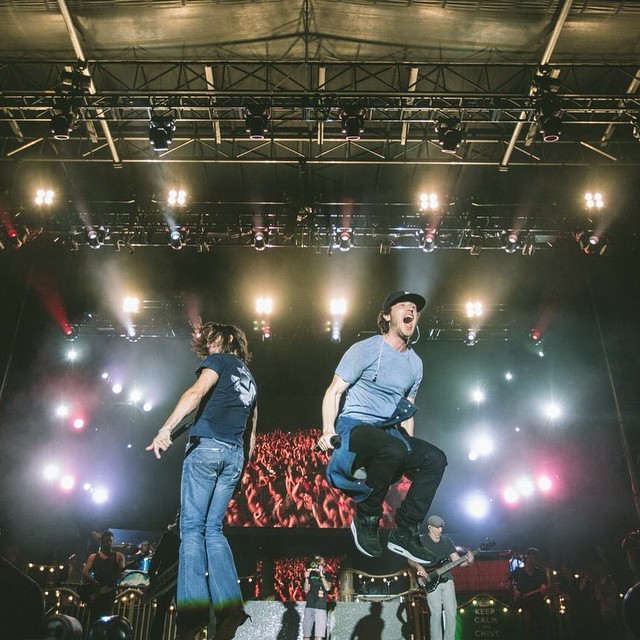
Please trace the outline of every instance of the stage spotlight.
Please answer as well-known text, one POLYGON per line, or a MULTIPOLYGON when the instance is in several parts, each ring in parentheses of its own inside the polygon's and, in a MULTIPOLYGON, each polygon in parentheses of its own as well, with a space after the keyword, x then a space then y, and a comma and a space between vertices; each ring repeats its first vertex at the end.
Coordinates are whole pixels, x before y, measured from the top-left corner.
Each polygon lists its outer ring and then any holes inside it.
POLYGON ((443 117, 438 120, 436 127, 436 131, 438 138, 438 143, 444 153, 454 154, 462 141, 462 134, 459 127, 460 123, 459 118, 453 117, 449 118, 443 117))
POLYGON ((160 116, 152 115, 149 124, 149 141, 156 151, 167 151, 172 141, 173 134, 176 129, 175 120, 172 115, 160 116))
POLYGON ((439 208, 438 195, 434 193, 429 194, 423 193, 420 196, 420 211, 436 210, 439 208))
POLYGON ((127 329, 126 336, 125 336, 128 341, 132 343, 138 342, 139 338, 140 340, 140 335, 137 330, 135 326, 132 326, 127 329))
POLYGON ((11 245, 15 249, 19 249, 27 242, 29 234, 29 229, 23 225, 10 226, 6 234, 11 245))
POLYGON ((245 112, 245 119, 246 131, 249 135, 250 139, 257 140, 261 140, 265 138, 265 134, 268 130, 268 125, 270 117, 269 111, 265 105, 257 105, 248 107, 245 112))
POLYGON ((477 301, 470 301, 465 304, 466 316, 467 318, 481 317, 483 313, 483 306, 481 302, 477 301))
POLYGON ((96 504, 101 504, 105 503, 108 499, 108 490, 104 487, 95 487, 91 493, 92 499, 96 504))
POLYGON ((435 248, 436 244, 436 230, 427 227, 424 232, 421 245, 423 251, 428 253, 432 252, 435 248))
POLYGON ((493 440, 489 434, 485 433, 481 433, 474 436, 472 440, 472 449, 482 456, 487 456, 493 453, 495 445, 493 440))
POLYGON ((55 464, 47 464, 43 470, 43 476, 45 480, 49 482, 53 482, 59 478, 61 473, 59 466, 55 464))
POLYGON ((471 328, 467 330, 465 337, 465 344, 468 346, 472 346, 476 344, 478 340, 477 335, 477 333, 475 329, 471 328))
POLYGON ((261 338, 263 342, 270 341, 272 337, 272 332, 270 326, 265 324, 262 328, 261 333, 261 338))
POLYGON ((606 238, 600 236, 597 231, 584 231, 577 234, 576 238, 582 251, 588 255, 603 255, 608 246, 606 238))
POLYGON ((506 232, 506 230, 503 234, 503 247, 506 253, 512 254, 516 252, 518 248, 519 237, 517 231, 512 231, 506 232))
POLYGON ((344 229, 340 231, 338 239, 338 246, 339 250, 344 252, 349 251, 352 247, 352 231, 348 229, 344 229))
POLYGON ((41 206, 45 205, 49 205, 53 204, 54 194, 53 190, 49 189, 39 189, 36 191, 36 195, 34 199, 36 205, 41 206))
POLYGON ((342 132, 345 136, 346 140, 351 141, 359 140, 364 130, 364 112, 360 107, 356 106, 344 107, 340 115, 341 119, 341 128, 342 132))
POLYGON ((75 362, 78 356, 78 352, 74 349, 72 348, 67 351, 66 356, 67 360, 70 362, 75 362))
POLYGON ((560 407, 556 402, 550 402, 545 405, 544 410, 545 416, 551 420, 555 420, 561 416, 562 412, 560 407))
POLYGON ((547 476, 540 476, 537 481, 538 487, 541 491, 546 492, 550 491, 553 485, 552 480, 547 476))
POLYGON ((117 395, 118 394, 119 394, 122 392, 123 388, 122 384, 118 383, 114 383, 116 384, 112 385, 112 392, 117 395))
POLYGON ((485 394, 483 390, 479 388, 475 388, 471 394, 471 400, 477 404, 483 403, 484 402, 486 398, 485 394))
POLYGON ((123 301, 123 310, 125 313, 134 314, 139 312, 140 308, 140 300, 136 297, 125 297, 123 301))
POLYGON ((73 476, 67 474, 60 479, 59 485, 62 490, 67 492, 72 490, 75 485, 75 480, 73 476))
POLYGON ((270 315, 273 310, 273 300, 269 297, 258 297, 256 300, 256 312, 263 315, 270 315))
POLYGON ((520 496, 525 497, 530 497, 534 492, 535 488, 533 483, 531 479, 526 477, 521 477, 515 482, 516 489, 520 496))
POLYGON ((259 251, 263 251, 266 247, 268 243, 269 239, 269 234, 267 229, 259 228, 253 229, 253 245, 255 250, 259 251))
POLYGON ((63 330, 65 338, 70 341, 75 341, 78 336, 78 326, 74 325, 66 325, 63 330))
POLYGON ((113 615, 100 618, 93 624, 88 633, 87 640, 130 640, 133 636, 133 631, 131 625, 125 617, 113 615))
POLYGON ((557 142, 560 139, 562 126, 562 103, 559 95, 548 93, 542 93, 537 102, 536 108, 537 110, 536 116, 539 129, 543 137, 543 141, 547 143, 557 142))
POLYGON ((67 417, 69 414, 69 410, 67 406, 63 404, 61 404, 56 407, 55 411, 55 415, 58 417, 63 418, 67 417))
POLYGON ((330 337, 331 343, 338 344, 341 342, 341 331, 339 327, 335 326, 331 329, 331 333, 330 337))
POLYGON ((143 404, 142 408, 144 412, 150 412, 153 407, 152 403, 148 401, 143 404))
POLYGON ((585 197, 585 207, 588 209, 602 209, 604 206, 604 202, 602 194, 598 192, 595 193, 587 192, 584 197, 585 197))
POLYGON ((503 498, 506 503, 510 505, 514 505, 518 503, 519 499, 519 495, 515 488, 509 486, 504 489, 503 494, 503 498))
POLYGON ((84 420, 81 418, 75 418, 73 422, 73 428, 77 430, 81 430, 84 428, 85 424, 84 420))
POLYGON ((59 140, 69 140, 71 132, 76 125, 77 121, 77 115, 71 106, 65 106, 60 109, 55 110, 50 121, 50 126, 54 139, 59 140))
POLYGON ((88 244, 90 248, 97 249, 103 245, 106 238, 107 230, 102 226, 97 227, 90 227, 86 229, 86 239, 88 244))
POLYGON ((177 190, 173 189, 168 192, 167 203, 171 206, 182 206, 186 204, 186 193, 183 189, 177 190))
POLYGON ((541 332, 536 328, 535 328, 530 331, 530 337, 533 341, 535 345, 539 345, 542 341, 542 339, 541 332))
POLYGON ((330 304, 330 314, 333 316, 342 315, 346 315, 346 300, 343 298, 339 299, 331 299, 330 304))
POLYGON ((490 503, 486 496, 479 492, 473 492, 464 497, 464 505, 466 514, 470 517, 477 520, 481 520, 487 517, 490 507, 490 503))
POLYGON ((174 250, 181 250, 185 242, 186 236, 186 232, 184 228, 176 227, 172 227, 169 232, 169 246, 174 250))

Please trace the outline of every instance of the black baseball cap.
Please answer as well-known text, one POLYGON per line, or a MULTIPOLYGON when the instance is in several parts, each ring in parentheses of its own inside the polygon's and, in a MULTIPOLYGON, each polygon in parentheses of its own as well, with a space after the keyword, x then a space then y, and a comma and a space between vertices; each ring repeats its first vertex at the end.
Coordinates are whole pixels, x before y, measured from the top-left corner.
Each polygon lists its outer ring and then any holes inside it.
POLYGON ((385 311, 398 302, 407 301, 413 302, 416 306, 419 313, 425 307, 426 301, 424 297, 418 294, 402 290, 389 293, 385 299, 382 306, 382 311, 385 311))

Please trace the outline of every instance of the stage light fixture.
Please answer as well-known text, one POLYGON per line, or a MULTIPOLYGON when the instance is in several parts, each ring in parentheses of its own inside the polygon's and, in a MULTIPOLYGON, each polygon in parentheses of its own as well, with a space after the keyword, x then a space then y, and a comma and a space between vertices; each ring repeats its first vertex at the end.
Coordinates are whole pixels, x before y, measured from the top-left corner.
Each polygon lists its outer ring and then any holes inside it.
POLYGON ((562 101, 558 95, 550 93, 542 93, 537 101, 536 108, 536 118, 538 123, 538 127, 543 137, 543 142, 550 143, 556 142, 560 139, 562 127, 562 101))
POLYGON ((585 207, 588 209, 602 209, 604 206, 604 202, 602 194, 598 192, 594 193, 586 192, 584 198, 585 196, 585 207))
POLYGON ((483 315, 483 306, 481 302, 477 301, 468 301, 465 306, 466 317, 470 318, 479 317, 483 315))
POLYGON ((540 330, 536 328, 535 328, 530 331, 530 337, 536 345, 541 344, 542 342, 542 338, 540 330))
POLYGON ((438 143, 441 147, 443 153, 454 154, 462 141, 462 134, 460 128, 460 122, 459 118, 453 117, 441 117, 436 124, 436 131, 438 138, 438 143))
POLYGON ((90 248, 97 249, 101 247, 104 243, 107 234, 107 230, 102 226, 97 227, 88 227, 86 230, 86 239, 88 244, 90 248))
POLYGON ((269 239, 269 234, 268 229, 264 228, 255 228, 253 231, 253 245, 255 250, 259 251, 263 251, 266 247, 268 243, 269 239))
POLYGON ((467 330, 465 337, 465 344, 468 346, 474 346, 477 342, 478 341, 476 329, 471 328, 467 330))
POLYGON ((428 253, 432 252, 435 248, 436 244, 436 231, 428 227, 424 231, 421 246, 423 251, 428 253))
POLYGON ((156 151, 167 151, 172 141, 172 136, 176 129, 175 118, 171 115, 160 116, 156 115, 152 115, 149 122, 149 141, 156 151))
POLYGON ((346 314, 346 301, 343 297, 339 299, 330 299, 330 314, 333 316, 342 316, 346 314))
POLYGON ((140 310, 140 302, 139 298, 135 297, 129 297, 124 297, 122 308, 125 313, 132 314, 138 313, 140 310))
POLYGON ((270 315, 273 310, 273 300, 269 297, 258 297, 256 300, 256 313, 263 315, 270 315))
POLYGON ((36 190, 36 195, 34 199, 36 205, 41 206, 45 205, 49 205, 53 204, 54 194, 53 190, 49 189, 41 189, 36 190))
POLYGON ((132 326, 127 329, 126 336, 125 336, 128 341, 132 343, 138 342, 139 338, 140 340, 140 335, 135 326, 132 326))
POLYGON ((269 109, 263 105, 255 105, 246 108, 245 117, 246 132, 249 133, 249 138, 255 140, 261 140, 265 138, 265 134, 268 130, 268 125, 270 118, 269 109))
POLYGON ((352 231, 349 229, 344 229, 340 231, 338 238, 338 247, 340 251, 345 252, 349 251, 352 247, 352 231))
POLYGON ((341 331, 339 327, 335 326, 331 328, 331 333, 330 337, 331 343, 335 344, 339 344, 341 341, 341 331))
POLYGON ((517 232, 512 230, 513 231, 504 231, 502 235, 503 235, 503 247, 506 253, 512 254, 516 252, 518 248, 519 236, 517 232))
POLYGON ((420 211, 436 210, 439 208, 439 204, 438 195, 434 193, 426 194, 428 193, 422 193, 420 196, 419 207, 420 205, 420 211))
POLYGON ((65 105, 54 111, 50 121, 50 126, 54 139, 63 141, 64 140, 68 140, 72 131, 76 125, 78 118, 77 114, 70 105, 65 105))
POLYGON ((340 115, 341 121, 341 129, 347 141, 355 141, 360 139, 361 135, 364 131, 364 110, 358 106, 347 106, 349 107, 344 107, 340 115))
POLYGON ((271 329, 269 325, 265 325, 262 327, 261 334, 261 338, 263 342, 265 342, 270 341, 272 337, 272 333, 271 329))
POLYGON ((174 250, 181 250, 184 245, 186 237, 186 232, 184 228, 180 227, 172 227, 169 232, 169 246, 174 250))
POLYGON ((63 331, 65 338, 70 341, 75 341, 78 336, 78 325, 73 325, 68 324, 64 326, 63 331))
POLYGON ((26 226, 22 225, 17 225, 13 226, 10 226, 6 233, 10 244, 14 249, 18 249, 22 247, 27 241, 29 236, 29 230, 26 226))
POLYGON ((181 189, 177 190, 173 189, 168 192, 167 203, 171 206, 184 206, 186 203, 186 191, 181 189))
POLYGON ((596 231, 583 231, 576 234, 576 238, 582 251, 588 255, 602 255, 607 250, 608 246, 607 239, 596 231))

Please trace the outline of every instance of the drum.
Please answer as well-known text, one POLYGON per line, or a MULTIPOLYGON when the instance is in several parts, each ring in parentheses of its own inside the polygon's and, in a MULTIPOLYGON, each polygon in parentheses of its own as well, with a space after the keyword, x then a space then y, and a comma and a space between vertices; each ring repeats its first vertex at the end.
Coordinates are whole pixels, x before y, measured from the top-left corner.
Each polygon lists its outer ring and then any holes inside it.
POLYGON ((126 587, 143 588, 148 586, 150 582, 148 575, 146 572, 138 570, 126 570, 122 579, 119 584, 120 587, 126 587))

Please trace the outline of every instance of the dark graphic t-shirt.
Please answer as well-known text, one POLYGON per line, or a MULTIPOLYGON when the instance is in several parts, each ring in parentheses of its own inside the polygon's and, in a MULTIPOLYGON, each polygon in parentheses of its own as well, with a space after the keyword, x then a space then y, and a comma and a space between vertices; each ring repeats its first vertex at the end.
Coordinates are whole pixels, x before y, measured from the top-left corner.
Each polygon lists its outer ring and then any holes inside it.
MULTIPOLYGON (((315 609, 327 609, 327 601, 328 593, 324 587, 321 579, 317 576, 312 574, 309 578, 310 589, 306 596, 306 606, 315 609)), ((328 581, 330 581, 328 577, 325 576, 328 581)))
POLYGON ((191 434, 203 437, 212 437, 227 443, 242 445, 245 427, 256 397, 256 384, 250 371, 241 359, 231 354, 222 353, 209 355, 197 370, 198 376, 205 367, 215 371, 219 378, 217 382, 201 403, 198 409, 194 425, 191 430, 191 434))

